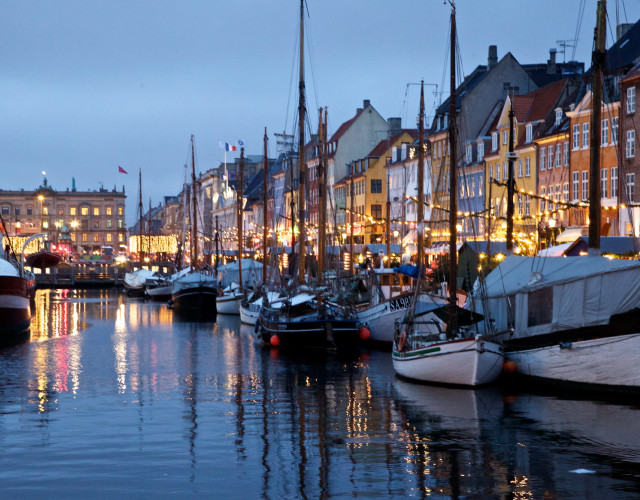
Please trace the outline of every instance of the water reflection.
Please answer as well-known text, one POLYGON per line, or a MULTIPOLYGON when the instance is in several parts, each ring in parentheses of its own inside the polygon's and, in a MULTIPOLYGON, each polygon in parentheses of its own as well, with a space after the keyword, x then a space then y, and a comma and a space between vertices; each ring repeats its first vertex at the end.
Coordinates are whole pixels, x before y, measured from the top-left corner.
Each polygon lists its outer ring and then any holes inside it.
POLYGON ((73 483, 72 497, 88 497, 99 484, 106 496, 146 497, 157 493, 171 497, 214 491, 219 495, 271 498, 392 497, 486 498, 597 497, 635 498, 640 490, 640 415, 637 406, 574 399, 542 394, 505 394, 497 388, 468 391, 411 384, 395 378, 389 353, 365 352, 359 357, 345 359, 319 352, 296 354, 260 346, 251 327, 242 327, 236 317, 220 316, 210 323, 176 322, 166 305, 131 300, 116 291, 89 291, 66 295, 53 291, 38 294, 39 317, 31 343, 0 351, 0 476, 4 489, 14 496, 36 496, 47 488, 66 492, 73 483), (585 475, 571 472, 582 469, 595 472, 585 475), (24 475, 31 477, 25 488, 24 475))

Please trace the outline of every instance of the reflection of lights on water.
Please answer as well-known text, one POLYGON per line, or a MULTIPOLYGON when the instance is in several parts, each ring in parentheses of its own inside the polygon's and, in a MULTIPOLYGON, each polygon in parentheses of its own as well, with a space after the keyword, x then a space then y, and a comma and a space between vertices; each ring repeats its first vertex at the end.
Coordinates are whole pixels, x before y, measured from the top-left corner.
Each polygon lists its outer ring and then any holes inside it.
POLYGON ((116 333, 120 333, 124 332, 126 328, 125 309, 125 303, 120 303, 116 311, 115 330, 116 333))

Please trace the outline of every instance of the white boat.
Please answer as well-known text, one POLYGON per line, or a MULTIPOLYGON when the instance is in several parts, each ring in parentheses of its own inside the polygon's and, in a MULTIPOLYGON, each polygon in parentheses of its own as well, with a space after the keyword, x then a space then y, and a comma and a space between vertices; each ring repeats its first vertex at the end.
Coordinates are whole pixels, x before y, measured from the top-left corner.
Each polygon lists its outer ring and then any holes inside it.
POLYGON ((147 297, 152 300, 168 300, 172 294, 172 284, 171 279, 155 273, 151 278, 147 278, 145 282, 145 290, 144 292, 147 297))
POLYGON ((506 358, 514 363, 518 374, 560 382, 595 385, 612 388, 640 389, 640 372, 637 368, 640 345, 640 262, 594 256, 573 257, 508 257, 485 280, 489 306, 494 313, 494 319, 497 330, 512 328, 513 333, 504 338, 506 358))
POLYGON ((124 277, 124 285, 128 296, 135 297, 142 297, 144 294, 146 279, 154 277, 154 272, 150 270, 141 268, 141 269, 126 273, 124 277))
POLYGON ((216 301, 217 314, 240 315, 240 305, 245 293, 240 291, 240 287, 237 283, 233 283, 224 289, 218 296, 216 301))
MULTIPOLYGON (((239 310, 241 321, 241 323, 254 326, 259 319, 260 311, 263 305, 265 297, 261 296, 254 299, 241 302, 239 310)), ((266 297, 268 303, 273 302, 281 296, 278 292, 267 292, 266 297)))

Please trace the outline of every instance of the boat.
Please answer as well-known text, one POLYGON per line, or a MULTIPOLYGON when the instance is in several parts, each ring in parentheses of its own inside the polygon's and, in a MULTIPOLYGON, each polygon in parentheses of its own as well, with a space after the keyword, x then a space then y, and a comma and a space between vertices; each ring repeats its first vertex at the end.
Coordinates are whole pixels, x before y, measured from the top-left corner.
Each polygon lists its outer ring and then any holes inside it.
POLYGON ((260 293, 249 296, 244 300, 242 301, 239 309, 240 315, 241 323, 253 326, 255 326, 259 319, 260 310, 265 303, 268 304, 282 297, 279 292, 268 292, 264 293, 260 293))
POLYGON ((128 297, 143 297, 145 294, 145 287, 147 280, 153 278, 155 273, 153 271, 146 269, 140 269, 125 273, 124 280, 124 286, 128 297))
MULTIPOLYGON (((485 280, 488 302, 495 314, 494 320, 497 329, 510 330, 503 338, 509 370, 538 383, 544 382, 576 389, 633 392, 640 391, 640 372, 637 367, 640 348, 640 261, 609 259, 599 255, 601 206, 600 182, 590 182, 589 227, 589 255, 574 257, 507 257, 485 280)), ((606 2, 599 1, 598 8, 592 92, 591 141, 589 179, 600 179, 600 161, 602 69, 605 60, 606 2)))
POLYGON ((240 313, 240 305, 244 295, 237 283, 235 283, 225 288, 218 296, 216 305, 218 314, 239 315, 240 313))
POLYGON ((162 275, 156 272, 150 277, 145 280, 144 290, 145 296, 151 300, 165 301, 171 299, 172 289, 172 285, 171 278, 162 275))
POLYGON ((31 313, 30 298, 28 290, 28 279, 11 263, 4 259, 0 259, 0 318, 3 318, 0 322, 0 344, 10 340, 19 334, 23 334, 29 330, 31 317, 31 313))
POLYGON ((25 257, 25 265, 33 268, 46 269, 52 267, 54 267, 61 261, 62 257, 55 253, 51 252, 47 250, 41 250, 25 257))
MULTIPOLYGON (((306 284, 305 243, 307 241, 305 221, 305 153, 304 128, 306 113, 304 71, 304 0, 300 1, 300 60, 298 114, 298 170, 299 174, 298 193, 299 216, 297 221, 298 239, 297 289, 289 296, 262 306, 259 313, 259 321, 256 325, 256 331, 263 344, 284 347, 339 350, 352 350, 360 341, 360 328, 358 320, 352 309, 338 304, 333 304, 328 301, 329 287, 322 285, 322 267, 318 268, 319 286, 312 287, 306 284)), ((325 239, 325 226, 321 218, 318 233, 318 241, 323 243, 325 239)), ((325 168, 322 160, 319 168, 320 186, 324 185, 325 168)), ((326 152, 326 141, 323 141, 323 160, 326 152)), ((324 140, 324 133, 319 134, 324 140)), ((321 201, 325 198, 322 194, 321 201)), ((324 213, 324 209, 319 210, 324 213)))
MULTIPOLYGON (((476 387, 494 382, 502 372, 503 358, 502 346, 477 327, 484 316, 459 308, 455 286, 449 286, 449 302, 443 305, 441 301, 420 290, 425 274, 425 268, 423 264, 423 232, 420 228, 417 232, 418 251, 417 258, 417 282, 413 302, 402 322, 397 324, 392 349, 392 362, 398 376, 414 381, 457 386, 476 387)), ((457 174, 455 121, 456 116, 455 67, 456 50, 455 7, 452 4, 451 21, 451 85, 449 127, 450 159, 449 188, 450 197, 449 214, 449 275, 453 284, 457 275, 457 189, 456 182, 457 174)), ((423 186, 424 154, 424 85, 422 81, 420 98, 418 164, 418 200, 424 200, 423 186)), ((418 202, 418 214, 419 228, 422 224, 424 205, 418 202)))
POLYGON ((195 153, 194 138, 192 134, 191 141, 192 175, 192 218, 190 235, 191 239, 190 252, 190 266, 182 271, 172 282, 172 293, 170 303, 177 314, 188 319, 199 320, 206 320, 215 317, 216 311, 216 299, 218 294, 217 281, 213 276, 200 270, 198 262, 197 204, 195 166, 195 153))

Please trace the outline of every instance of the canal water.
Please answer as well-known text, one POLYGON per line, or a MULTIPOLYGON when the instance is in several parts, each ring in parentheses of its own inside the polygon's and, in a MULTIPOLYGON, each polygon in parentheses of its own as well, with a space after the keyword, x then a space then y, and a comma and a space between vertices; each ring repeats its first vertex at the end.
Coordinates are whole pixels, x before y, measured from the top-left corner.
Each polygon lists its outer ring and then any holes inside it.
POLYGON ((179 322, 167 305, 127 298, 119 290, 81 291, 38 291, 30 340, 0 350, 0 498, 10 498, 346 498, 617 498, 640 498, 640 408, 630 402, 604 402, 549 393, 511 392, 497 386, 473 391, 412 384, 396 379, 388 352, 370 351, 344 360, 327 353, 285 353, 258 345, 252 327, 241 326, 238 318, 218 316, 216 323, 179 322))

